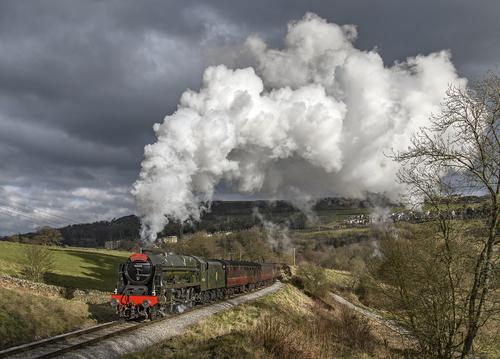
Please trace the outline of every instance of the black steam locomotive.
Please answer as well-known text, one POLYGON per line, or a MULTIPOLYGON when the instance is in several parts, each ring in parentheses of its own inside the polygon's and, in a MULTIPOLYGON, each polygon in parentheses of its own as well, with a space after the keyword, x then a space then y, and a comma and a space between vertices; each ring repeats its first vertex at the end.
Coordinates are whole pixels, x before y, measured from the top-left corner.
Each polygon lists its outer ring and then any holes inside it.
POLYGON ((132 254, 127 261, 119 266, 118 283, 114 293, 111 297, 111 305, 115 307, 120 318, 131 319, 142 317, 153 319, 167 314, 181 311, 197 304, 213 302, 235 294, 253 290, 259 287, 266 286, 274 282, 279 274, 279 265, 272 263, 260 263, 239 261, 206 259, 194 256, 177 255, 168 253, 155 253, 146 250, 145 252, 132 254))

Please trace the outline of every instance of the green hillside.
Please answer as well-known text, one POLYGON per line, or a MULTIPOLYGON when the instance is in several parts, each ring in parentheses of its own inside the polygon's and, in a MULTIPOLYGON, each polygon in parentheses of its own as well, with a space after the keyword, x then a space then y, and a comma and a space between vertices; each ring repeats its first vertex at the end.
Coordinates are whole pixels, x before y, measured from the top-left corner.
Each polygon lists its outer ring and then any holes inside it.
MULTIPOLYGON (((112 291, 115 286, 118 266, 129 254, 128 252, 104 250, 98 249, 66 248, 57 247, 50 247, 54 260, 54 268, 47 276, 45 283, 62 286, 86 289, 96 289, 106 291, 112 291)), ((0 241, 0 274, 6 274, 21 277, 23 269, 26 263, 23 251, 25 244, 0 241)))

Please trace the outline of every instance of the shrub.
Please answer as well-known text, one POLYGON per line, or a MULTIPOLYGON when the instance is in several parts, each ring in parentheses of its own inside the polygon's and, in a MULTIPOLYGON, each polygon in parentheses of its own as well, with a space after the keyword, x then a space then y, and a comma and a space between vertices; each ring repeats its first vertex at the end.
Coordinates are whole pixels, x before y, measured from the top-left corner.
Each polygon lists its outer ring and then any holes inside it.
POLYGON ((307 263, 303 263, 305 264, 301 264, 297 272, 297 278, 292 279, 292 283, 297 284, 297 286, 305 291, 309 294, 318 297, 323 297, 327 293, 330 288, 329 287, 328 279, 325 272, 323 268, 307 263))
POLYGON ((371 333, 371 329, 368 320, 358 315, 357 313, 350 309, 345 307, 341 307, 339 315, 331 321, 328 329, 332 334, 338 343, 349 349, 350 351, 371 352, 374 348, 374 339, 371 333))
POLYGON ((373 353, 376 341, 371 333, 371 329, 367 321, 348 308, 342 307, 336 315, 332 316, 332 312, 318 309, 314 311, 311 319, 303 318, 299 323, 285 317, 269 315, 262 318, 256 325, 251 333, 251 337, 256 345, 263 348, 275 358, 293 359, 298 358, 325 358, 348 357, 364 353, 373 353))
POLYGON ((299 332, 291 323, 283 320, 278 317, 266 316, 259 322, 252 333, 252 337, 255 343, 277 358, 289 359, 302 358, 315 358, 315 357, 308 346, 304 345, 304 341, 299 332))
POLYGON ((355 287, 354 292, 357 296, 360 302, 367 306, 371 307, 380 308, 384 308, 388 304, 387 299, 379 285, 375 280, 375 279, 368 274, 362 274, 358 279, 355 287))

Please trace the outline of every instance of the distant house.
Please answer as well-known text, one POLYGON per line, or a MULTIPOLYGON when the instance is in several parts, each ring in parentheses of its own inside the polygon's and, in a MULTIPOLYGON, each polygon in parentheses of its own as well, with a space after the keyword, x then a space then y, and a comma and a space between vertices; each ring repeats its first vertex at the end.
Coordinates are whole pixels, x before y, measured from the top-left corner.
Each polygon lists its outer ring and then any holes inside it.
POLYGON ((119 249, 121 244, 121 241, 119 240, 115 241, 106 241, 104 245, 106 249, 110 250, 119 249))
POLYGON ((178 240, 177 236, 173 235, 175 236, 167 236, 158 238, 158 242, 164 244, 169 243, 174 244, 178 242, 178 240))

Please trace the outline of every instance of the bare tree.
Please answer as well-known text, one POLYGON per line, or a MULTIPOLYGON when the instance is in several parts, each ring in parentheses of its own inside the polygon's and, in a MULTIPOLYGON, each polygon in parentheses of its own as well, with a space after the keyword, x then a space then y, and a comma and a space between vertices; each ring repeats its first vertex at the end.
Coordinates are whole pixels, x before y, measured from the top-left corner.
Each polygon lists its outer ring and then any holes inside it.
POLYGON ((43 281, 45 274, 53 268, 54 263, 53 256, 50 250, 47 246, 39 245, 25 245, 24 253, 26 264, 24 268, 24 275, 29 279, 34 281, 39 282, 43 281))
POLYGON ((433 226, 407 225, 398 226, 396 233, 381 241, 380 250, 383 256, 376 275, 386 284, 381 288, 389 300, 385 304, 403 325, 411 329, 411 336, 416 339, 421 353, 424 357, 449 359, 455 357, 463 344, 463 339, 465 311, 463 310, 464 286, 464 279, 469 268, 467 261, 467 241, 452 237, 448 244, 448 250, 433 226))
POLYGON ((63 237, 59 230, 49 227, 41 227, 41 228, 37 230, 36 235, 32 238, 32 242, 37 244, 52 245, 60 245, 62 241, 63 237))
POLYGON ((492 293, 496 290, 494 278, 495 268, 498 259, 500 196, 499 176, 500 172, 500 78, 496 73, 490 72, 485 77, 466 88, 450 87, 447 92, 440 113, 431 117, 431 126, 420 130, 414 137, 408 150, 394 155, 394 159, 402 164, 402 168, 399 174, 399 180, 409 188, 409 196, 414 202, 424 201, 436 211, 441 235, 444 242, 444 257, 450 290, 450 300, 460 304, 460 298, 454 297, 461 293, 455 288, 459 284, 463 287, 462 278, 456 276, 454 272, 456 257, 453 251, 453 222, 449 216, 450 210, 449 206, 455 196, 471 191, 488 195, 489 204, 483 232, 478 233, 472 265, 471 279, 464 296, 464 316, 459 315, 456 311, 458 307, 454 304, 451 309, 455 318, 449 332, 450 349, 458 344, 451 339, 463 334, 459 349, 462 359, 471 353, 478 330, 489 319, 491 312, 485 309, 492 293), (465 329, 460 333, 462 325, 465 329))

